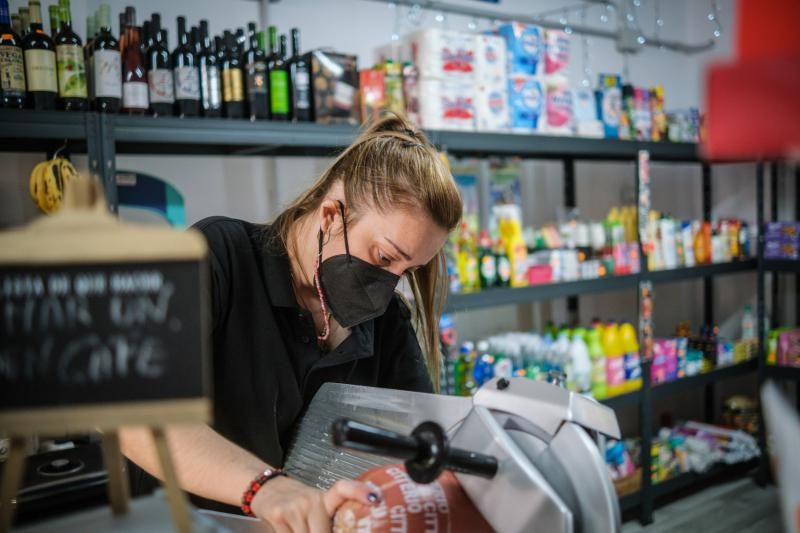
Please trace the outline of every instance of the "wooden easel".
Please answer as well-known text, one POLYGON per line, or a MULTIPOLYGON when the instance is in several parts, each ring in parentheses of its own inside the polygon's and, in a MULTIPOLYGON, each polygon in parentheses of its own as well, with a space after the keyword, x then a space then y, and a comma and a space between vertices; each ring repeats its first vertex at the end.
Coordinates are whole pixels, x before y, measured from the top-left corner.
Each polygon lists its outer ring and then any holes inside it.
MULTIPOLYGON (((117 516, 127 514, 129 506, 129 487, 123 464, 118 428, 124 425, 146 426, 151 428, 164 482, 168 503, 176 529, 182 533, 192 530, 187 498, 180 488, 164 430, 166 426, 176 423, 207 423, 210 419, 210 398, 202 395, 190 398, 139 401, 135 398, 111 405, 95 404, 74 404, 0 410, 0 430, 11 437, 10 452, 0 484, 0 531, 4 532, 10 529, 15 508, 13 501, 22 481, 28 448, 32 435, 55 435, 67 432, 102 432, 103 461, 108 473, 108 487, 112 513, 117 516)), ((44 217, 23 228, 0 234, 0 266, 10 266, 123 264, 150 261, 203 261, 206 254, 205 240, 197 233, 123 224, 109 214, 97 180, 81 178, 70 182, 62 210, 50 217, 44 217)), ((198 365, 202 364, 205 353, 197 353, 198 365)))

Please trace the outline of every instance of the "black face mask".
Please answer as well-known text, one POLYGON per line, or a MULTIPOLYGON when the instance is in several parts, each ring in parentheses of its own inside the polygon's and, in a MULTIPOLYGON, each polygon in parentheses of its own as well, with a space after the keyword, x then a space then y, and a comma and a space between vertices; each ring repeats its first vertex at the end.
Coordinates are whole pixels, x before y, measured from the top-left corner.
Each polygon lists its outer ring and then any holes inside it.
POLYGON ((384 314, 390 302, 400 277, 350 254, 343 203, 339 202, 343 220, 343 230, 346 254, 332 256, 322 261, 323 233, 321 228, 319 234, 319 253, 318 282, 324 298, 324 303, 329 309, 331 314, 342 327, 349 328, 384 314))

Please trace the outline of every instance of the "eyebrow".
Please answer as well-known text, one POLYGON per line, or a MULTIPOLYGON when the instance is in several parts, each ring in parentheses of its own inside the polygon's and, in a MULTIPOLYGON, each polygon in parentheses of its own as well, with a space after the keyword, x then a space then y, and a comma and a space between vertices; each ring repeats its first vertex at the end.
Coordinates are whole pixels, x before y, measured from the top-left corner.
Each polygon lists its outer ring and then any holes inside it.
POLYGON ((413 259, 412 258, 409 254, 404 251, 395 243, 390 239, 388 237, 384 236, 385 240, 389 242, 396 250, 399 254, 403 256, 407 261, 411 261, 413 259))

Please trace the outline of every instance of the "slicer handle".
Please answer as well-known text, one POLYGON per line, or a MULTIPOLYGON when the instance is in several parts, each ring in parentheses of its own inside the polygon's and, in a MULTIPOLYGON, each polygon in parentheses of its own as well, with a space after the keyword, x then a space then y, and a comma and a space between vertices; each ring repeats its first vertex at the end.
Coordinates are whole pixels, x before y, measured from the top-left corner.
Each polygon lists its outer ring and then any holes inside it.
POLYGON ((455 472, 479 476, 490 479, 496 475, 498 468, 498 462, 496 458, 492 456, 468 451, 463 449, 450 447, 445 462, 444 468, 455 472))
POLYGON ((332 434, 334 445, 374 454, 387 456, 404 460, 411 460, 418 456, 420 447, 416 438, 404 435, 347 419, 337 419, 332 426, 332 434))

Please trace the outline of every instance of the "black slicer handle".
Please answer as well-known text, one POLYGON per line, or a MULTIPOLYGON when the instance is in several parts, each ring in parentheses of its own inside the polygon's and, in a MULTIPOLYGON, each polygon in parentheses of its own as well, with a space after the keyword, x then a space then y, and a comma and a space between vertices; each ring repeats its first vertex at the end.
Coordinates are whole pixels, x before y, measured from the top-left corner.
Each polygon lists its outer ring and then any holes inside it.
POLYGON ((415 438, 347 419, 337 419, 332 426, 332 433, 333 443, 338 446, 374 454, 387 456, 404 460, 415 459, 419 453, 419 443, 415 438))

